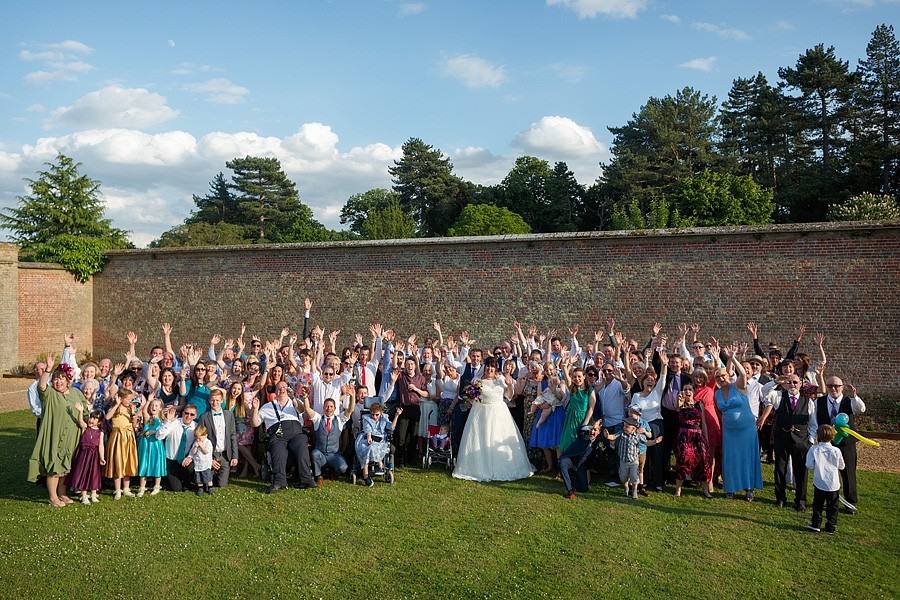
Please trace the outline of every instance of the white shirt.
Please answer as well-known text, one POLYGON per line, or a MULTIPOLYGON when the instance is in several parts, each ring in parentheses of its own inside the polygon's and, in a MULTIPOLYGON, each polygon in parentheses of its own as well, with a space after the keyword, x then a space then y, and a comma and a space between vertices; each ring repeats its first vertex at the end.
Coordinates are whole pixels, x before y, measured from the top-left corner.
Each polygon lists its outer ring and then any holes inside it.
POLYGON ((195 471, 204 471, 212 469, 212 442, 207 438, 202 445, 206 450, 205 454, 199 450, 195 451, 194 452, 192 444, 191 449, 190 456, 193 460, 194 467, 195 471))
POLYGON ((277 398, 276 399, 261 406, 258 412, 260 418, 264 423, 266 430, 279 422, 278 415, 280 415, 282 422, 289 421, 295 421, 302 422, 296 409, 290 399, 285 406, 282 406, 277 398), (275 404, 278 403, 278 411, 276 414, 275 404))
MULTIPOLYGON (((349 420, 343 413, 336 413, 331 417, 331 428, 338 427, 337 431, 342 431, 345 425, 349 420)), ((311 420, 314 429, 318 429, 320 422, 324 429, 326 421, 329 418, 324 415, 314 411, 314 414, 311 420)))
POLYGON ((216 433, 216 444, 214 450, 219 453, 224 452, 225 430, 225 421, 223 412, 213 413, 212 414, 213 421, 216 433))
MULTIPOLYGON (((842 393, 836 399, 829 394, 825 397, 828 404, 829 415, 835 415, 840 412, 840 405, 844 397, 842 393)), ((866 408, 864 402, 858 396, 854 396, 851 400, 851 411, 855 414, 865 413, 866 408)), ((818 416, 816 411, 812 411, 810 419, 810 429, 816 431, 819 425, 817 421, 818 416)), ((828 424, 833 424, 834 417, 830 417, 828 424)))
POLYGON ((654 421, 662 418, 661 411, 661 400, 663 391, 666 383, 665 378, 660 378, 648 396, 644 397, 639 393, 635 393, 631 398, 631 404, 635 404, 641 408, 641 417, 648 422, 654 421))
POLYGON ((324 413, 324 401, 329 398, 334 400, 336 405, 340 405, 341 392, 340 388, 343 383, 343 377, 339 378, 335 377, 330 383, 326 383, 324 379, 318 373, 313 376, 311 391, 312 390, 313 410, 320 413, 324 413))
POLYGON ((194 442, 194 436, 193 432, 196 427, 196 421, 192 421, 185 431, 183 419, 179 418, 173 421, 164 420, 162 424, 156 433, 157 439, 164 439, 166 447, 166 457, 170 460, 176 460, 178 449, 180 445, 183 433, 186 437, 185 450, 187 457, 194 442))
POLYGON ((806 467, 813 471, 813 482, 815 487, 823 491, 830 492, 838 491, 840 487, 839 471, 846 467, 840 450, 829 442, 820 442, 809 449, 806 459, 806 467))
POLYGON ((35 380, 29 387, 27 391, 27 397, 30 410, 37 418, 41 418, 42 412, 42 405, 38 393, 38 385, 39 381, 35 380))
POLYGON ((752 413, 755 418, 759 418, 759 408, 763 398, 763 387, 755 376, 747 379, 747 386, 746 388, 747 396, 752 413))
MULTIPOLYGON (((808 413, 810 416, 808 423, 808 430, 807 435, 811 443, 815 443, 817 435, 817 426, 815 420, 816 403, 814 399, 808 402, 808 413)), ((778 389, 772 389, 766 396, 763 402, 764 405, 773 407, 773 411, 778 410, 781 404, 782 398, 782 390, 778 389)), ((799 403, 801 398, 799 393, 794 396, 799 403)))

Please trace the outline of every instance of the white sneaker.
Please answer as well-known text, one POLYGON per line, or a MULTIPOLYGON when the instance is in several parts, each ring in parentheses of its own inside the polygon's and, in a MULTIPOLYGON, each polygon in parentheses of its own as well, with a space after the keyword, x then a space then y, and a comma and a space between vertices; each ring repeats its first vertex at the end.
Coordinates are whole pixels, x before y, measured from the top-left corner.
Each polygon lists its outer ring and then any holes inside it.
POLYGON ((100 500, 96 492, 93 492, 90 498, 91 502, 96 503, 100 501, 100 500))
POLYGON ((88 496, 86 495, 82 497, 81 502, 81 503, 85 505, 89 505, 92 503, 91 502, 88 496))
POLYGON ((135 496, 133 492, 128 488, 126 488, 122 490, 122 495, 126 496, 127 497, 133 497, 135 496))
POLYGON ((115 491, 114 498, 114 500, 120 500, 122 496, 122 492, 119 490, 120 491, 115 491))
POLYGON ((161 490, 161 486, 158 485, 153 488, 149 495, 152 496, 154 496, 158 494, 161 490))
POLYGON ((140 488, 137 494, 135 495, 138 497, 143 497, 145 493, 145 488, 140 488))

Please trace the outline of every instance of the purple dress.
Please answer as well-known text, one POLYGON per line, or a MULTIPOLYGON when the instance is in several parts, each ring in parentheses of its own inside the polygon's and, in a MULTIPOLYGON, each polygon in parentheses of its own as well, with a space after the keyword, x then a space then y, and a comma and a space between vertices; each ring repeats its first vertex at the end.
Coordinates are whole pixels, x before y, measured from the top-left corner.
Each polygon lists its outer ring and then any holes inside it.
POLYGON ((101 430, 88 428, 82 433, 81 438, 73 459, 73 467, 71 472, 66 478, 66 486, 81 491, 89 491, 100 490, 102 486, 101 479, 101 470, 99 450, 100 439, 102 434, 101 430))

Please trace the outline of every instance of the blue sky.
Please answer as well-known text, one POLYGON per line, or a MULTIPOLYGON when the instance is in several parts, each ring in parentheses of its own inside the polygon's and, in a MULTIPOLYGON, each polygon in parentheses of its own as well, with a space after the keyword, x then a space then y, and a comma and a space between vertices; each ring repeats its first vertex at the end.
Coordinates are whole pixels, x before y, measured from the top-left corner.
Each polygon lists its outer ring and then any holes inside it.
POLYGON ((609 158, 610 126, 620 126, 652 96, 662 97, 688 85, 723 101, 734 79, 762 72, 775 83, 779 66, 794 66, 799 55, 819 42, 835 46, 837 55, 855 68, 876 25, 898 21, 898 0, 692 1, 615 0, 299 1, 134 3, 119 1, 6 3, 0 33, 0 207, 12 206, 25 190, 23 182, 60 151, 83 163, 83 172, 101 181, 108 214, 141 247, 188 216, 192 194, 205 195, 210 181, 232 157, 249 155, 277 156, 320 222, 338 229, 340 208, 351 194, 391 185, 388 169, 409 137, 418 137, 449 155, 458 175, 484 185, 500 182, 518 156, 527 154, 567 163, 581 183, 592 184, 609 158))

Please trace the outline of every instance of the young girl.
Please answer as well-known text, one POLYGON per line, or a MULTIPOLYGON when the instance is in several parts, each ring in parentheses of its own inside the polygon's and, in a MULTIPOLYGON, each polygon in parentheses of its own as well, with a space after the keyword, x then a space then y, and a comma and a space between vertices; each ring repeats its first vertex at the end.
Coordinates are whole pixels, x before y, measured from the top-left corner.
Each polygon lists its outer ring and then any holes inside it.
POLYGON ((190 457, 192 458, 195 471, 195 481, 198 487, 196 493, 200 497, 205 489, 210 496, 214 493, 212 485, 212 444, 208 437, 208 429, 204 426, 200 425, 195 428, 194 433, 194 443, 190 451, 190 457))
POLYGON ((437 379, 436 377, 437 396, 439 396, 438 411, 438 423, 450 425, 452 416, 450 408, 456 400, 458 396, 460 379, 460 375, 455 366, 451 363, 446 361, 446 357, 443 355, 436 366, 437 379))
POLYGON ((356 453, 362 469, 362 473, 366 487, 372 487, 374 483, 369 475, 369 463, 375 462, 380 470, 384 468, 382 462, 389 451, 388 443, 386 439, 386 433, 396 427, 399 418, 403 411, 401 407, 397 408, 392 424, 383 415, 383 408, 380 403, 376 402, 370 406, 370 415, 364 415, 362 423, 362 430, 358 436, 355 445, 356 453))
POLYGON ((255 431, 252 425, 248 408, 252 406, 252 400, 257 392, 247 392, 244 383, 236 381, 229 385, 226 401, 226 408, 234 413, 239 456, 244 460, 244 466, 240 476, 246 477, 248 473, 248 467, 252 468, 255 477, 259 477, 260 466, 253 456, 251 449, 255 440, 255 431))
POLYGON ((137 496, 142 497, 145 492, 148 477, 155 477, 156 481, 153 489, 150 493, 151 496, 158 494, 161 489, 161 479, 167 475, 166 464, 165 443, 163 439, 157 439, 156 434, 162 424, 161 418, 163 405, 161 400, 155 399, 143 401, 141 411, 144 425, 138 439, 138 474, 140 478, 140 487, 137 496))
POLYGON ((685 384, 677 398, 676 405, 680 425, 675 445, 676 463, 676 486, 675 497, 681 496, 683 483, 685 479, 702 483, 703 492, 705 497, 712 498, 710 486, 711 480, 711 466, 706 419, 703 407, 695 401, 693 385, 685 384))
POLYGON ((110 421, 110 432, 106 450, 107 461, 104 471, 104 477, 113 479, 115 490, 114 500, 119 500, 123 494, 130 497, 135 495, 130 491, 130 477, 137 475, 137 451, 134 426, 132 422, 133 412, 131 401, 136 395, 132 390, 123 388, 117 393, 116 402, 106 413, 106 419, 110 421))
POLYGON ((558 370, 554 364, 553 368, 547 368, 544 373, 551 373, 547 380, 547 387, 533 400, 529 411, 529 415, 533 415, 540 408, 541 414, 535 427, 540 427, 555 409, 562 404, 564 394, 558 374, 558 370))
POLYGON ((95 410, 90 413, 87 423, 87 427, 82 434, 73 459, 72 470, 66 479, 66 486, 81 491, 81 502, 88 505, 92 502, 100 502, 97 494, 102 485, 100 467, 106 464, 104 442, 104 435, 100 427, 103 420, 103 411, 95 410))

